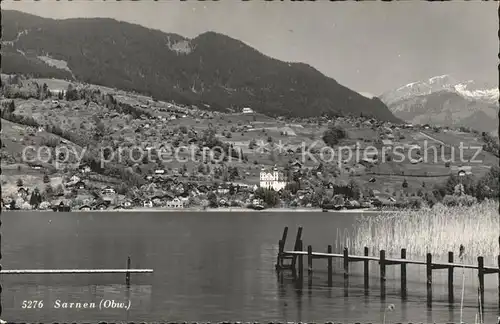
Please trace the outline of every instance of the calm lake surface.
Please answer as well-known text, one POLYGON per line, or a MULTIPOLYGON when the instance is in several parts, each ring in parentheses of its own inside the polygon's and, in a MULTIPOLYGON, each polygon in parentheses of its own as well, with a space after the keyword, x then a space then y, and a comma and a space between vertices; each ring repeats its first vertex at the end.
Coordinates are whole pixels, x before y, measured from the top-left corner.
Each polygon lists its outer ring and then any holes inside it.
MULTIPOLYGON (((395 304, 395 310, 387 314, 388 322, 412 322, 435 323, 459 322, 462 270, 455 270, 455 304, 450 306, 447 301, 447 270, 434 271, 433 296, 434 302, 430 310, 426 304, 425 266, 408 265, 408 299, 403 302, 400 297, 399 267, 387 267, 387 297, 381 302, 377 262, 370 263, 371 275, 369 296, 364 295, 361 264, 353 263, 348 297, 344 297, 343 279, 341 261, 334 263, 335 270, 333 288, 327 288, 326 260, 314 260, 312 283, 309 287, 306 270, 302 289, 298 289, 289 271, 280 279, 274 269, 277 251, 277 243, 285 226, 289 226, 287 249, 291 249, 298 225, 303 227, 304 245, 313 245, 313 250, 325 250, 328 244, 335 245, 336 231, 352 230, 357 215, 350 213, 258 213, 246 212, 200 213, 192 212, 144 213, 127 212, 32 213, 12 212, 2 214, 2 269, 106 269, 126 268, 127 255, 131 257, 132 268, 155 269, 153 274, 132 274, 130 287, 125 286, 125 274, 2 275, 2 319, 11 322, 62 322, 131 321, 135 322, 174 321, 257 321, 264 322, 277 321, 382 323, 384 309, 390 304, 395 304), (57 309, 53 307, 57 299, 63 302, 95 302, 97 309, 57 309), (129 309, 99 309, 100 300, 112 300, 131 305, 129 309), (43 300, 43 309, 22 309, 23 301, 43 300)), ((485 323, 495 323, 498 315, 497 275, 486 275, 485 280, 485 323)), ((466 270, 466 281, 464 321, 473 324, 477 308, 477 274, 466 270)))

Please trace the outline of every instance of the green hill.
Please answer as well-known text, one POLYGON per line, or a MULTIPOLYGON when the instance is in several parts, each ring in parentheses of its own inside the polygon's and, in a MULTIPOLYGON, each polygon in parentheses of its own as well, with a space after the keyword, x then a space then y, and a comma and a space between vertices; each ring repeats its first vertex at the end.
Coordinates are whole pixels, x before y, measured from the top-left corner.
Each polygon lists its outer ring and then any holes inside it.
POLYGON ((399 121, 378 98, 369 99, 345 87, 306 64, 282 62, 267 56, 240 41, 210 31, 192 39, 110 19, 73 19, 59 20, 47 19, 14 11, 3 11, 3 73, 17 73, 30 74, 37 77, 55 77, 71 79, 73 74, 80 81, 143 93, 164 100, 171 100, 184 104, 209 105, 211 109, 223 111, 230 107, 241 108, 248 106, 259 112, 271 115, 302 116, 337 115, 370 116, 387 121, 399 121), (46 65, 40 57, 47 57, 65 62, 71 72, 46 65))

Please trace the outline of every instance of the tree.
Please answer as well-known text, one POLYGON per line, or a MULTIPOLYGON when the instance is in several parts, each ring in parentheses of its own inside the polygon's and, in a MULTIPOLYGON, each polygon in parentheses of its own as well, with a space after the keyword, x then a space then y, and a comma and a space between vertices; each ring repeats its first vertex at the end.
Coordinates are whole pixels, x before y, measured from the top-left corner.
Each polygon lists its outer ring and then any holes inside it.
POLYGON ((29 204, 34 208, 32 209, 37 209, 41 202, 42 202, 42 198, 38 188, 35 188, 31 195, 29 204))
POLYGON ((229 179, 232 181, 238 178, 239 178, 239 174, 238 169, 237 167, 229 167, 228 170, 229 175, 229 179))
POLYGON ((102 121, 103 120, 99 120, 96 125, 96 134, 101 137, 105 135, 106 129, 106 127, 102 121))
POLYGON ((331 147, 338 144, 340 140, 341 140, 347 137, 347 132, 346 134, 345 130, 340 127, 336 126, 330 126, 328 130, 325 131, 322 138, 325 143, 326 144, 331 147))
POLYGON ((361 188, 359 184, 353 179, 349 180, 348 186, 350 193, 350 198, 352 198, 356 200, 359 200, 361 195, 361 188))
POLYGON ((48 87, 46 83, 44 83, 42 87, 42 89, 43 99, 44 99, 49 96, 50 92, 48 91, 48 87))
POLYGON ((72 84, 68 84, 68 86, 65 95, 65 99, 68 101, 78 100, 80 99, 79 96, 78 91, 74 88, 72 84))
POLYGON ((46 199, 47 199, 51 198, 54 193, 54 190, 52 186, 51 185, 47 185, 45 188, 45 190, 44 194, 46 199))
POLYGON ((64 186, 63 188, 62 184, 59 184, 56 188, 54 193, 58 196, 60 196, 64 195, 64 186))
POLYGON ((294 181, 289 183, 285 186, 285 190, 289 191, 290 192, 295 195, 300 188, 298 183, 294 181))
POLYGON ((402 184, 403 189, 404 188, 408 188, 408 183, 406 179, 405 178, 402 184))
POLYGON ((257 146, 257 143, 255 139, 252 139, 249 143, 248 148, 252 150, 253 149, 257 146))
POLYGON ((254 194, 256 198, 261 199, 263 200, 265 204, 269 207, 273 207, 277 205, 279 202, 279 197, 278 192, 275 191, 271 189, 259 188, 255 191, 255 193, 254 194))
POLYGON ((21 178, 19 178, 16 183, 18 187, 22 187, 24 184, 21 178))
POLYGON ((429 207, 433 207, 437 201, 437 200, 433 193, 431 192, 426 192, 423 197, 426 202, 429 206, 429 207))
POLYGON ((488 173, 483 176, 477 183, 475 187, 475 194, 476 198, 480 201, 484 200, 486 198, 498 198, 500 193, 499 191, 500 187, 500 168, 497 166, 493 166, 488 173))
POLYGON ((44 174, 43 178, 43 182, 46 183, 50 183, 50 179, 48 175, 46 174, 44 174))
POLYGON ((459 196, 461 196, 465 194, 465 192, 463 184, 460 183, 458 184, 454 187, 454 195, 459 196))
POLYGON ((217 208, 218 206, 217 197, 214 192, 210 192, 207 198, 209 202, 209 207, 213 208, 217 208))
POLYGON ((7 110, 8 113, 10 114, 14 112, 16 107, 15 106, 14 100, 11 100, 8 105, 7 110))

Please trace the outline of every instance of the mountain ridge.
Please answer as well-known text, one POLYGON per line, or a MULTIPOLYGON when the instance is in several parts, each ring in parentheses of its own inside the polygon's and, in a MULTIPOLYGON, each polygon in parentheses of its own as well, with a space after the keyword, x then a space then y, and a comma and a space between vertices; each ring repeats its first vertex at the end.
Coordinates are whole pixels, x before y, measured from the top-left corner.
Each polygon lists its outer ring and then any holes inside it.
POLYGON ((21 31, 27 31, 14 43, 2 49, 5 57, 4 73, 29 72, 45 77, 62 77, 71 79, 70 73, 43 66, 38 56, 44 56, 66 62, 73 75, 80 81, 144 93, 159 99, 176 101, 182 104, 208 105, 214 110, 250 106, 256 111, 276 116, 305 117, 323 115, 364 115, 387 121, 400 122, 378 98, 370 99, 342 85, 307 64, 286 62, 268 56, 238 40, 215 32, 205 32, 191 39, 172 33, 168 33, 108 18, 76 18, 61 20, 47 19, 18 12, 4 11, 4 40, 14 40, 21 31))
POLYGON ((448 75, 439 75, 428 80, 410 83, 391 91, 386 92, 379 97, 397 117, 412 123, 418 124, 427 123, 445 126, 461 126, 489 132, 498 131, 498 89, 485 88, 472 80, 464 81, 459 81, 448 75))
POLYGON ((499 89, 494 87, 486 88, 483 86, 478 85, 472 80, 460 81, 448 74, 443 74, 445 75, 435 76, 428 79, 429 80, 412 82, 394 90, 386 91, 378 97, 387 104, 391 104, 397 101, 418 95, 424 95, 443 90, 447 90, 452 92, 456 92, 469 99, 485 101, 485 102, 492 103, 498 102, 499 98, 499 89))

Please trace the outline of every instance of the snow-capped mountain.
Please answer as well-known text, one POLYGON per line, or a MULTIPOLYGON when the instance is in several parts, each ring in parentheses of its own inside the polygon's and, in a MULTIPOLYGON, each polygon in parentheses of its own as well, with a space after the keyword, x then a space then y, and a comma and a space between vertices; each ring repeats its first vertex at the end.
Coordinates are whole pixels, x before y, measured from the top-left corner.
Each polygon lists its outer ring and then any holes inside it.
POLYGON ((498 109, 499 91, 497 87, 472 81, 459 81, 448 75, 441 75, 422 81, 410 83, 395 90, 384 93, 379 98, 386 104, 396 117, 400 118, 413 123, 430 123, 438 125, 455 126, 464 126, 483 131, 495 131, 498 127, 498 109))
POLYGON ((388 105, 398 101, 421 95, 426 95, 443 90, 455 92, 468 99, 473 100, 477 100, 495 104, 498 103, 499 97, 499 91, 498 86, 493 86, 486 84, 478 84, 472 80, 464 81, 457 80, 449 75, 442 75, 433 77, 425 81, 412 82, 397 89, 383 93, 379 98, 388 105))

